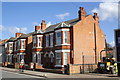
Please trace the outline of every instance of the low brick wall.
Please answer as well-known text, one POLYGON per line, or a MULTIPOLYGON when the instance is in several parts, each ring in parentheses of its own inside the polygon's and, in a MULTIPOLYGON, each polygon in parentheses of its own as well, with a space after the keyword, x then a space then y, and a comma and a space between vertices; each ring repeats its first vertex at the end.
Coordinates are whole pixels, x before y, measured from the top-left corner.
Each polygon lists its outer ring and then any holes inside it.
POLYGON ((73 74, 80 73, 93 72, 97 69, 97 64, 83 64, 85 65, 81 64, 69 64, 66 69, 67 69, 67 74, 73 74))

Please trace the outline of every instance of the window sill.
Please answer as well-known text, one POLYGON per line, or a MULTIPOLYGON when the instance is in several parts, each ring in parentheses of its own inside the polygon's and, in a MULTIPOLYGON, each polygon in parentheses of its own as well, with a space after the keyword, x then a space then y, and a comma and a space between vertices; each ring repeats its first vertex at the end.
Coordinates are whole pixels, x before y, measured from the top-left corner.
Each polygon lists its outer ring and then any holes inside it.
POLYGON ((54 46, 61 46, 62 45, 69 46, 71 44, 58 44, 54 46))
POLYGON ((64 65, 55 65, 55 67, 64 67, 64 65))

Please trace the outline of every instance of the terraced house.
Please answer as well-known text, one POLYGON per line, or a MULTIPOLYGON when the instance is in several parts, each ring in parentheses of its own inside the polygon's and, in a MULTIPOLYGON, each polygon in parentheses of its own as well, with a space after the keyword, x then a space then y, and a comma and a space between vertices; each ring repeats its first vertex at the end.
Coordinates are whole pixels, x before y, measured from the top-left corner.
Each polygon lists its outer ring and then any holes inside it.
POLYGON ((100 51, 105 49, 106 45, 105 47, 106 42, 105 41, 105 37, 104 32, 100 29, 99 22, 99 18, 96 12, 94 15, 87 15, 86 12, 83 7, 80 7, 80 9, 78 12, 78 18, 62 22, 46 27, 46 21, 44 20, 42 21, 41 26, 35 26, 35 31, 28 34, 16 33, 16 35, 15 39, 11 42, 8 42, 11 44, 9 45, 8 46, 11 51, 13 48, 13 53, 12 60, 13 64, 18 63, 22 60, 20 59, 24 59, 26 65, 28 65, 29 70, 31 67, 35 69, 44 69, 48 68, 53 69, 58 69, 62 71, 64 71, 66 68, 67 65, 70 68, 67 68, 70 73, 75 73, 80 72, 80 69, 88 69, 88 67, 95 69, 97 67, 97 63, 103 59, 101 58, 106 56, 105 52, 104 51, 101 55, 100 52, 100 51), (84 63, 84 67, 83 65, 84 63))

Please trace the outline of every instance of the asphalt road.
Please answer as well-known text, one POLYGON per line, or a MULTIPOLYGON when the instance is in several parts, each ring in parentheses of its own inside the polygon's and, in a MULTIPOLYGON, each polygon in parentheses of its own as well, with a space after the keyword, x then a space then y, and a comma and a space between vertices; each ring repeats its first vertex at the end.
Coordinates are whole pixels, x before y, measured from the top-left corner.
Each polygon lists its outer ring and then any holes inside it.
POLYGON ((42 78, 44 77, 40 77, 29 75, 23 74, 12 72, 6 71, 2 71, 2 78, 42 78))

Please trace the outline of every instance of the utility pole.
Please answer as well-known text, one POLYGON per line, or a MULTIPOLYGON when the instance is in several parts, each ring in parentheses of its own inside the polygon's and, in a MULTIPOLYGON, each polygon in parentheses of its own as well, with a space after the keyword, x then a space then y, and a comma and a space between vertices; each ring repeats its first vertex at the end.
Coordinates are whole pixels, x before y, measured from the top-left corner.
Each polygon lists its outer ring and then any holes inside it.
POLYGON ((116 48, 117 60, 118 73, 118 76, 120 76, 120 29, 116 29, 118 30, 115 30, 115 44, 116 48))

